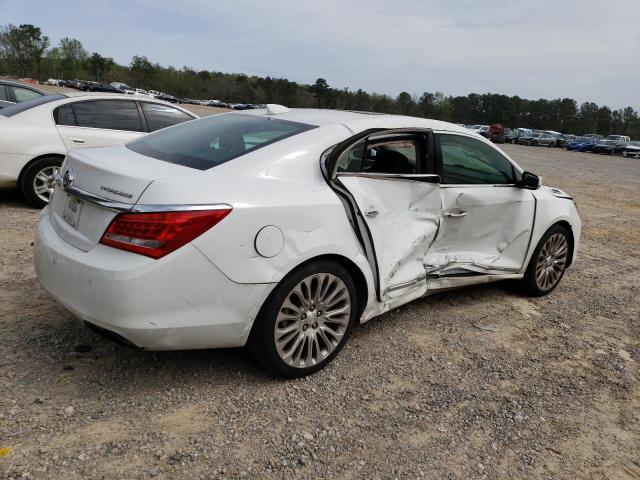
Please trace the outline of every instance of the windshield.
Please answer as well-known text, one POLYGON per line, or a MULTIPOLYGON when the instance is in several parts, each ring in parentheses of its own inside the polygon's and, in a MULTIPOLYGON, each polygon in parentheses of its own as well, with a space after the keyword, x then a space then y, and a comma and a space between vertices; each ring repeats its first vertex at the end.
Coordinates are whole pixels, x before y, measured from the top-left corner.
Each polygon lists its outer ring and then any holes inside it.
POLYGON ((631 146, 633 146, 640 147, 640 141, 634 141, 629 144, 631 146))
POLYGON ((50 95, 46 95, 34 98, 33 99, 11 105, 0 110, 0 116, 10 117, 40 105, 62 99, 67 98, 63 95, 59 94, 54 94, 50 95))
POLYGON ((618 142, 615 140, 602 140, 600 143, 604 145, 614 145, 618 142))
POLYGON ((135 152, 161 160, 195 169, 206 170, 260 148, 317 127, 312 125, 282 120, 271 117, 241 114, 221 114, 187 122, 147 136, 128 144, 128 148, 135 152))

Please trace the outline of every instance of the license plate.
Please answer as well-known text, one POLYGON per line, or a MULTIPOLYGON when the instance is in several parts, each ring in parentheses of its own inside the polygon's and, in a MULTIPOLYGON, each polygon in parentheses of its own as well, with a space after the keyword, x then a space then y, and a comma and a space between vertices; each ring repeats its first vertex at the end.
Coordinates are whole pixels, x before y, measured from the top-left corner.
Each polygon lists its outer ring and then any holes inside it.
POLYGON ((67 201, 63 213, 63 217, 65 221, 75 228, 77 228, 80 218, 84 202, 77 198, 68 195, 67 201))

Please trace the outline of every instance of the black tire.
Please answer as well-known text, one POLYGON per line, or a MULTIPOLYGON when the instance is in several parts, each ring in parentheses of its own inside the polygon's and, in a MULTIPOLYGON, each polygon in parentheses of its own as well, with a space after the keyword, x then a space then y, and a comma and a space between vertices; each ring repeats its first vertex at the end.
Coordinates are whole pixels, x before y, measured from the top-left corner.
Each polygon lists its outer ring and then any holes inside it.
POLYGON ((553 225, 542 237, 532 255, 524 276, 518 283, 522 292, 529 296, 543 296, 552 292, 560 282, 566 270, 566 267, 573 248, 572 237, 566 228, 560 225, 553 225), (567 255, 559 276, 549 288, 541 288, 538 283, 536 277, 538 262, 542 250, 548 240, 557 233, 565 237, 567 248, 567 255))
POLYGON ((247 343, 247 347, 251 353, 260 363, 279 376, 290 378, 306 376, 321 369, 331 362, 347 342, 359 311, 358 306, 357 290, 354 282, 347 270, 336 262, 329 260, 321 260, 308 263, 288 274, 275 288, 263 305, 255 321, 247 343), (340 341, 324 359, 308 367, 295 367, 290 365, 283 360, 277 350, 274 335, 278 314, 283 304, 295 287, 301 282, 314 274, 330 274, 341 279, 347 289, 350 298, 351 306, 348 323, 340 341))
POLYGON ((49 203, 39 196, 35 189, 34 182, 38 174, 45 169, 50 169, 61 166, 63 159, 58 157, 43 157, 30 164, 24 171, 22 175, 19 187, 26 200, 33 206, 37 208, 42 208, 49 203))

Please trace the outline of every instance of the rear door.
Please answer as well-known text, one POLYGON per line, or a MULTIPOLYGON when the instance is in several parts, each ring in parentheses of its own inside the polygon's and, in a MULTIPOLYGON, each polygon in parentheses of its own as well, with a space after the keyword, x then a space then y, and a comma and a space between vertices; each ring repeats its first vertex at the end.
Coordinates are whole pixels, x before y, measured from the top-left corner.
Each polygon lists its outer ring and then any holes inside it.
POLYGON ((54 112, 54 118, 59 132, 67 149, 86 147, 107 146, 126 143, 137 138, 146 133, 146 127, 142 119, 136 100, 105 99, 103 100, 87 100, 75 102, 58 107, 54 112))
POLYGON ((429 156, 431 132, 390 130, 374 133, 356 142, 341 153, 332 168, 333 182, 339 189, 344 188, 355 208, 357 218, 351 220, 363 224, 365 249, 377 277, 378 294, 381 300, 392 299, 426 287, 423 259, 436 236, 441 214, 441 202, 437 175, 428 172, 428 166, 433 157, 429 156))
POLYGON ((443 133, 435 135, 439 161, 438 170, 441 176, 440 190, 442 197, 443 219, 437 238, 425 260, 426 273, 442 275, 495 274, 519 272, 524 263, 531 236, 535 214, 535 200, 532 191, 517 187, 519 173, 508 159, 494 146, 466 134, 443 133))

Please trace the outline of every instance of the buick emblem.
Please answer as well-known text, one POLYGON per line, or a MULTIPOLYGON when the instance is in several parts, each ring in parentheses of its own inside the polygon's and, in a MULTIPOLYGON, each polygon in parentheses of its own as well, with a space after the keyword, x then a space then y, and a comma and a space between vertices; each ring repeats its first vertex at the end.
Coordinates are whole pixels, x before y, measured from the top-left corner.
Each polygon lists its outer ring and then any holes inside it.
POLYGON ((66 189, 72 186, 75 178, 75 173, 73 169, 74 168, 69 168, 65 173, 63 177, 63 180, 62 185, 64 189, 66 189))

